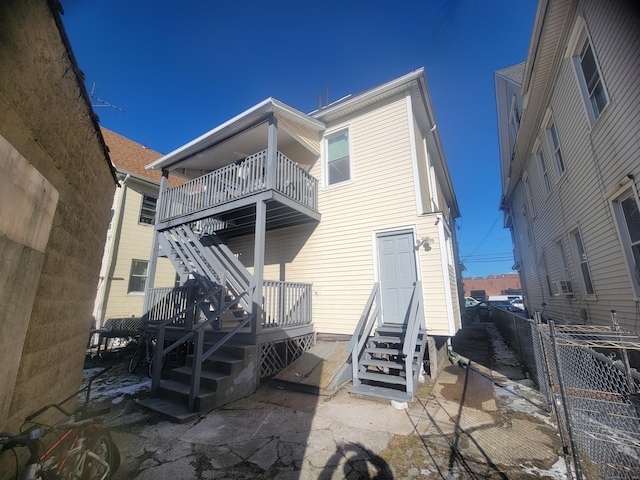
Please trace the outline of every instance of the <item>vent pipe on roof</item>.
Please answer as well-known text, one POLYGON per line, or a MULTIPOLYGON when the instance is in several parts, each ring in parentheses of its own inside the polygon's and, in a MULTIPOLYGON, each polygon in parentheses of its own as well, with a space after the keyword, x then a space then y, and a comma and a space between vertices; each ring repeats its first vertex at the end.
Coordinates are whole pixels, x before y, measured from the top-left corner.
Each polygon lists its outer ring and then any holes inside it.
POLYGON ((322 93, 318 93, 318 110, 321 110, 323 106, 322 103, 322 93))

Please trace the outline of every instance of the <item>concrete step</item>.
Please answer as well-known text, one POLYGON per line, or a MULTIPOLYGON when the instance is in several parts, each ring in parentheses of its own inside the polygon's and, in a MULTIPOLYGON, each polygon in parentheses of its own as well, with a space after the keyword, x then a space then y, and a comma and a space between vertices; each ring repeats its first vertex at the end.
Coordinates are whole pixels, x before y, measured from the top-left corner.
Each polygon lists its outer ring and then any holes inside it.
POLYGON ((384 399, 401 402, 413 402, 413 397, 402 391, 378 386, 365 385, 361 385, 350 387, 349 393, 360 396, 374 397, 380 399, 384 399))

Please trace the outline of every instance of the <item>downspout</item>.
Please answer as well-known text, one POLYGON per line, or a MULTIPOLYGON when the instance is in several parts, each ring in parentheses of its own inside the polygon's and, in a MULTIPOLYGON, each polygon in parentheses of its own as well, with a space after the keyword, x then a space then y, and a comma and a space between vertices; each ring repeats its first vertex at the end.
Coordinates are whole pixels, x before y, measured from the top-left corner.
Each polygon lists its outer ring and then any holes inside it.
POLYGON ((104 313, 107 304, 117 257, 117 246, 119 242, 122 229, 122 225, 127 188, 126 184, 131 175, 127 174, 121 182, 122 192, 118 194, 119 190, 117 188, 115 194, 117 197, 115 201, 116 206, 112 222, 113 229, 109 244, 107 246, 107 261, 105 265, 105 270, 101 286, 97 296, 98 302, 95 310, 96 328, 101 328, 104 320, 104 313))

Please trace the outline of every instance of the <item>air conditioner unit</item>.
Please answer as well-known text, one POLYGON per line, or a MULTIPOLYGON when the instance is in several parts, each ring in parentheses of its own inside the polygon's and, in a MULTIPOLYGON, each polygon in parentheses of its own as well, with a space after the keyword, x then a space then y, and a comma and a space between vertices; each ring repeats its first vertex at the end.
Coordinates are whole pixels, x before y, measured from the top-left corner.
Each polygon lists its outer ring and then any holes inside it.
POLYGON ((551 283, 551 290, 553 295, 556 296, 564 295, 569 296, 573 296, 573 290, 571 281, 555 281, 551 283))

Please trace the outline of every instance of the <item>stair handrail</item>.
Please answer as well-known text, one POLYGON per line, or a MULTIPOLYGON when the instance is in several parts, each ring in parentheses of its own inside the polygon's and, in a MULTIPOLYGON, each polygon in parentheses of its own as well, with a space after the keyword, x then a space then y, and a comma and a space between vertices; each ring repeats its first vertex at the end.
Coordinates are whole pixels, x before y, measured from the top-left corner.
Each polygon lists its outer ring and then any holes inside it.
MULTIPOLYGON (((406 383, 407 394, 413 396, 415 392, 415 374, 420 372, 413 372, 413 361, 419 333, 423 318, 424 318, 422 305, 423 301, 421 282, 417 281, 414 285, 413 291, 408 311, 408 316, 407 327, 405 335, 405 341, 403 347, 403 353, 405 365, 406 383)), ((421 367, 418 364, 418 369, 421 367)))
POLYGON ((352 381, 354 386, 359 385, 358 373, 358 360, 364 347, 366 344, 376 321, 380 325, 380 317, 381 309, 379 284, 377 281, 373 287, 355 330, 353 335, 347 347, 347 354, 351 354, 352 372, 352 381), (375 309, 372 315, 371 311, 375 301, 375 309))
MULTIPOLYGON (((255 287, 253 286, 217 310, 215 315, 200 323, 196 326, 166 347, 158 348, 154 349, 151 391, 152 396, 155 396, 160 383, 161 369, 156 366, 163 364, 163 358, 181 344, 197 336, 196 345, 200 340, 200 334, 204 338, 203 334, 206 327, 219 319, 223 313, 233 306, 238 304, 241 296, 248 295, 252 292, 255 287)), ((156 339, 156 346, 163 346, 164 342, 166 326, 172 320, 170 319, 158 325, 156 339)), ((225 290, 221 287, 208 295, 203 296, 199 301, 193 304, 197 306, 212 298, 216 294, 220 294, 219 305, 222 305, 222 298, 225 290)), ((243 326, 256 315, 250 315, 240 324, 243 326)), ((197 360, 197 356, 194 352, 194 365, 197 360)), ((231 332, 237 333, 238 329, 237 327, 231 332)), ((228 335, 224 337, 226 339, 228 335)))

